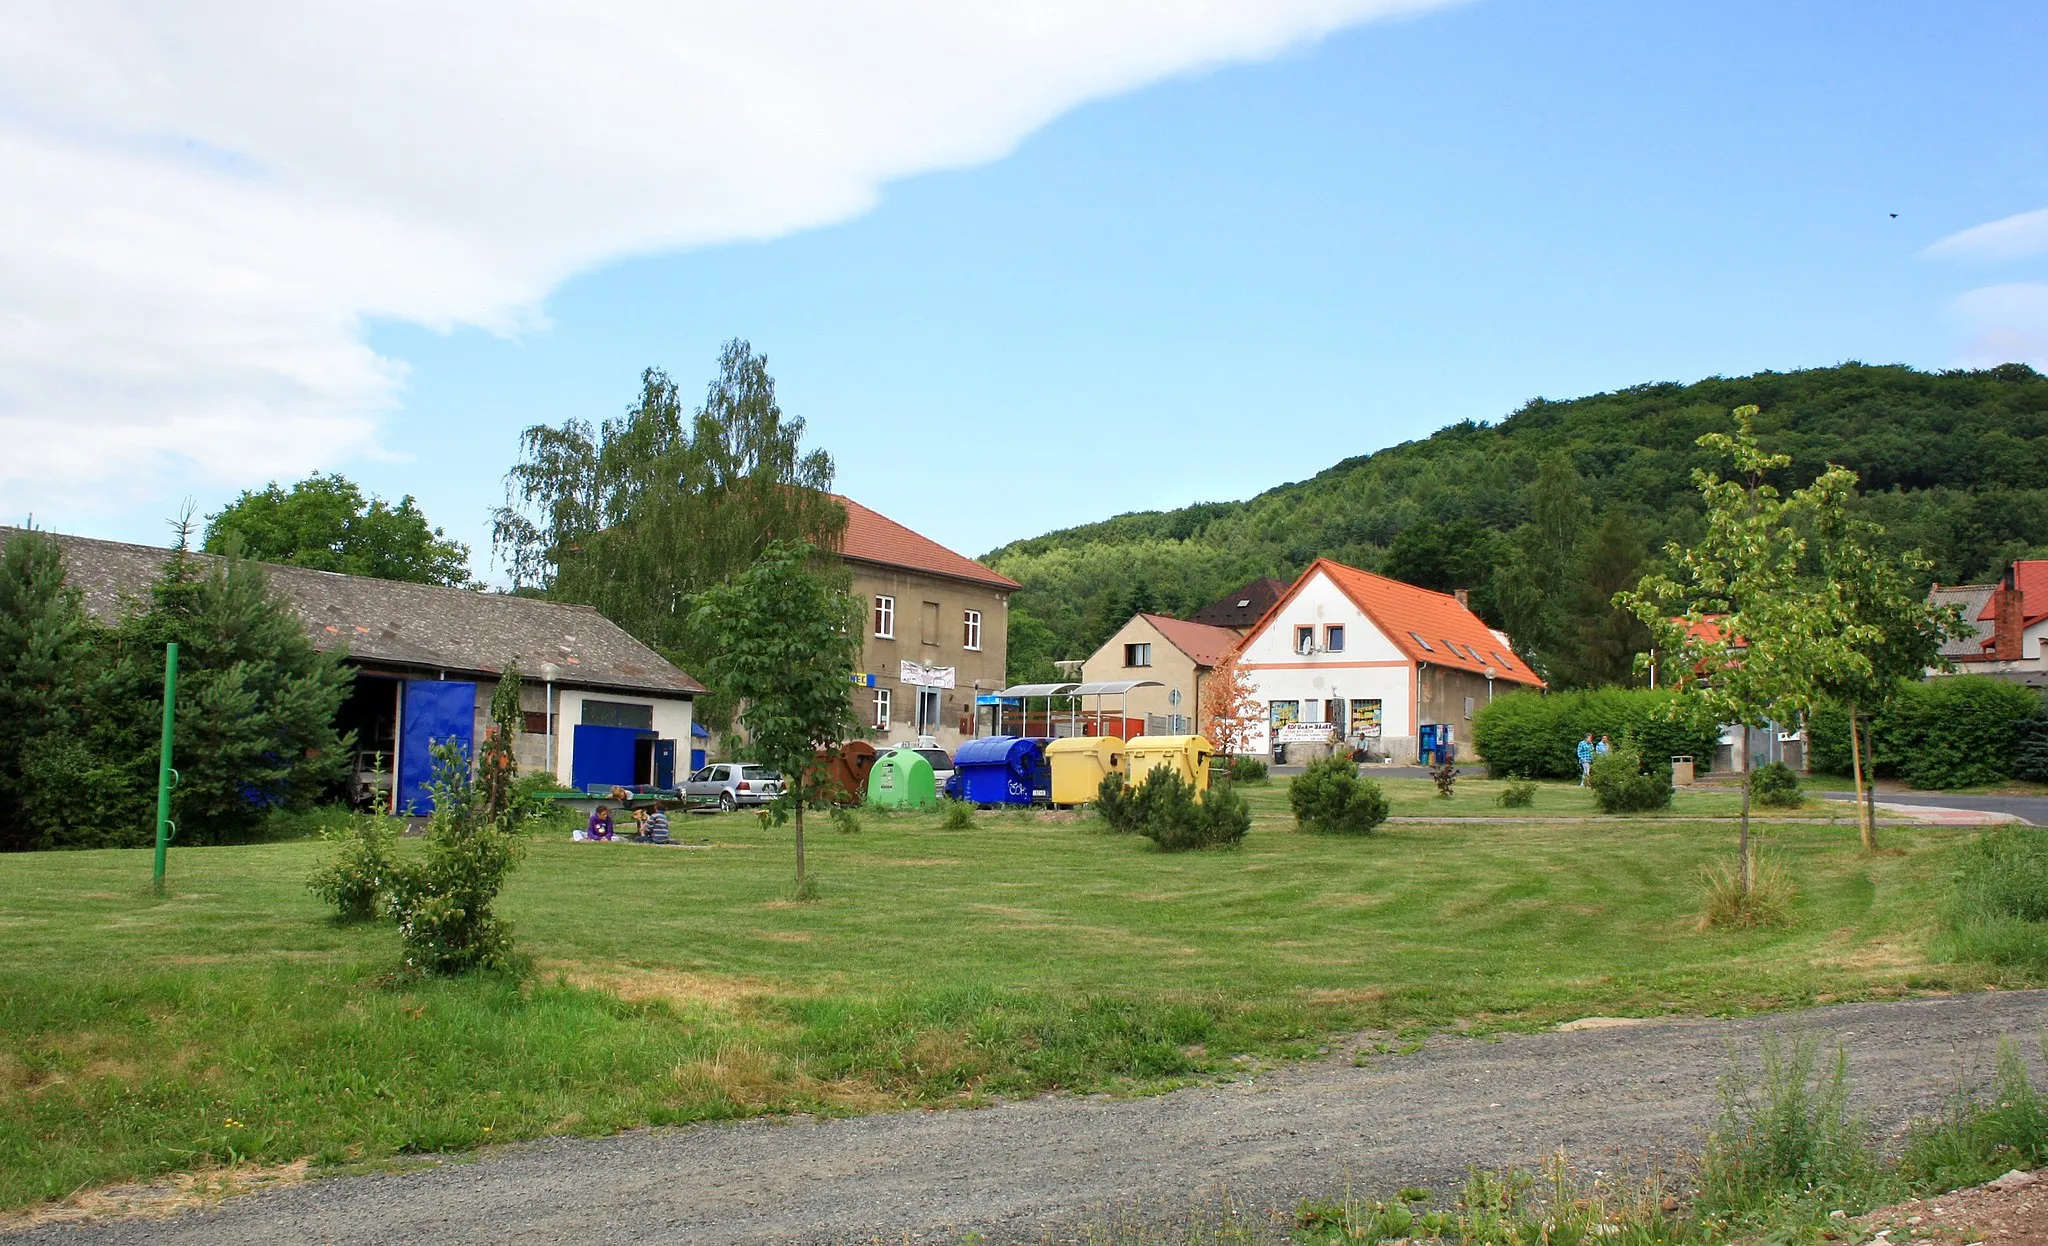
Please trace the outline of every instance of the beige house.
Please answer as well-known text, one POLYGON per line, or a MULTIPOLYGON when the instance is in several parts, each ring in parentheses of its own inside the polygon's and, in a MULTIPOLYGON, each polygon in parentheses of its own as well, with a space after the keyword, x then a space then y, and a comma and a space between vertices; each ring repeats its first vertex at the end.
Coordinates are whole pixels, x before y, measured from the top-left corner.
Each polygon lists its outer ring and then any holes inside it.
MULTIPOLYGON (((1149 734, 1194 734, 1198 729, 1200 699, 1204 683, 1213 668, 1237 645, 1242 635, 1235 629, 1141 613, 1134 616, 1082 664, 1081 681, 1089 683, 1129 680, 1154 680, 1163 686, 1134 689, 1128 696, 1128 717, 1146 720, 1149 734)), ((1103 708, 1113 714, 1124 710, 1124 699, 1110 697, 1103 708)))
POLYGON ((853 575, 853 592, 864 607, 865 640, 861 668, 852 675, 855 709, 876 743, 903 743, 925 734, 949 751, 974 735, 976 697, 1001 691, 1006 679, 1008 599, 1020 584, 849 499, 840 496, 849 519, 840 553, 853 575))

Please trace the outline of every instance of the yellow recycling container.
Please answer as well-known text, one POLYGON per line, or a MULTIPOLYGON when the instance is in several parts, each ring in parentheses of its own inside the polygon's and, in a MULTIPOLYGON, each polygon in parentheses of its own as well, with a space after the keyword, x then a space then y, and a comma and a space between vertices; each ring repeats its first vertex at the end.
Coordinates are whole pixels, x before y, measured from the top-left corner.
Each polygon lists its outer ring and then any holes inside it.
POLYGON ((1102 779, 1110 773, 1123 773, 1125 741, 1112 737, 1070 737, 1052 740, 1045 745, 1044 752, 1051 771, 1050 801, 1055 806, 1076 806, 1092 801, 1097 797, 1102 779))
POLYGON ((1198 792, 1206 790, 1210 779, 1210 761, 1215 749, 1206 738, 1198 736, 1147 736, 1131 738, 1126 747, 1126 771, 1132 784, 1141 785, 1151 770, 1163 766, 1173 769, 1198 792))

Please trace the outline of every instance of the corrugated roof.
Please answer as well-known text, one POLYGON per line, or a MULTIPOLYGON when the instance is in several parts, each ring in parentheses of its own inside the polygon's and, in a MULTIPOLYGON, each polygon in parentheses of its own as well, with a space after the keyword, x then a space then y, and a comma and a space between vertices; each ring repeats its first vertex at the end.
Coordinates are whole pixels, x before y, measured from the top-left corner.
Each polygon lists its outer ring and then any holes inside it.
MULTIPOLYGON (((323 651, 343 648, 358 662, 495 677, 516 658, 526 679, 538 679, 544 663, 561 668, 556 682, 577 686, 681 695, 705 693, 705 687, 589 606, 379 579, 263 563, 272 588, 293 604, 310 640, 323 651)), ((128 600, 145 598, 171 552, 167 549, 51 533, 65 552, 68 583, 82 592, 87 612, 106 623, 119 618, 128 600)), ((0 527, 0 541, 19 530, 0 527)))
POLYGON ((1234 629, 1178 619, 1169 616, 1141 613, 1138 617, 1145 619, 1172 644, 1201 667, 1214 667, 1242 640, 1242 634, 1234 629))
POLYGON ((1267 616, 1274 617, 1319 569, 1411 660, 1482 673, 1491 668, 1494 678, 1540 687, 1547 686, 1523 661, 1500 644, 1491 629, 1456 598, 1325 559, 1317 559, 1267 616))
POLYGON ((902 525, 847 497, 832 495, 845 509, 848 519, 840 551, 848 559, 916 571, 978 583, 1005 590, 1019 590, 1021 584, 902 525))

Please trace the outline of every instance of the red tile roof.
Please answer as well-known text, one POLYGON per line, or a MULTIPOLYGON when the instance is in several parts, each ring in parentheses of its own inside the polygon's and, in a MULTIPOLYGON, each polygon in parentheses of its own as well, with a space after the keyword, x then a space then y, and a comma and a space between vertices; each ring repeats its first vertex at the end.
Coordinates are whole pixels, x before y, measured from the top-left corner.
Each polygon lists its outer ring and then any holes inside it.
POLYGON ((1261 623, 1262 627, 1284 608, 1318 570, 1323 571, 1409 660, 1481 673, 1491 668, 1494 678, 1539 687, 1547 686, 1522 659, 1510 652, 1490 628, 1452 595, 1431 591, 1325 559, 1316 560, 1261 623))
POLYGON ((1017 582, 943 546, 844 496, 832 495, 846 510, 848 520, 840 552, 847 559, 969 581, 1004 590, 1015 590, 1023 587, 1017 582))
MULTIPOLYGON (((2014 584, 2021 594, 2024 625, 2030 627, 2048 616, 2048 560, 2016 560, 2011 567, 2014 584)), ((1988 600, 1977 617, 1983 621, 1995 621, 1996 600, 1988 600)))
POLYGON ((1234 629, 1176 619, 1169 616, 1141 613, 1140 617, 1152 624, 1167 640, 1199 666, 1214 667, 1241 641, 1243 635, 1234 629))

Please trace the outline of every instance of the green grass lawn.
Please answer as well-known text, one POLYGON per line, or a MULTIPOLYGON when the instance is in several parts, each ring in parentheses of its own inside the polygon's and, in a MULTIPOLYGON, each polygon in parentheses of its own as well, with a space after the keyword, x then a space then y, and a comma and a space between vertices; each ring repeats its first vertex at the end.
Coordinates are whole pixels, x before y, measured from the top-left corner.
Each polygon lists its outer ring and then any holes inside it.
MULTIPOLYGON (((0 1207, 122 1179, 231 1161, 348 1163, 537 1136, 794 1109, 861 1110, 1063 1088, 1147 1089, 1305 1052, 1343 1028, 1536 1027, 1587 1014, 1738 1011, 1978 985, 1985 971, 1929 963, 1930 910, 1967 829, 1891 830, 1885 856, 1860 856, 1848 826, 1771 825, 1761 837, 1801 888, 1796 926, 1778 931, 1699 932, 1694 921, 1698 867, 1732 851, 1733 827, 1674 818, 1553 823, 1402 824, 1357 841, 1296 835, 1279 784, 1247 788, 1258 822, 1241 850, 1169 856, 1080 820, 983 813, 972 831, 941 831, 934 815, 866 817, 858 835, 811 820, 811 859, 824 899, 790 904, 790 837, 745 814, 679 819, 683 848, 538 842, 501 903, 535 969, 525 976, 421 983, 398 979, 396 937, 386 925, 336 926, 301 884, 326 847, 308 842, 173 851, 168 897, 147 895, 148 852, 112 851, 0 856, 0 1207)), ((1577 788, 1546 784, 1532 814, 1585 812, 1577 788)), ((1442 810, 1426 781, 1393 786, 1398 812, 1442 810)), ((1470 782, 1453 806, 1497 814, 1488 785, 1470 782)))
MULTIPOLYGON (((1521 809, 1502 808, 1497 801, 1507 781, 1482 779, 1483 769, 1474 767, 1456 781, 1452 798, 1442 798, 1433 780, 1417 778, 1386 778, 1376 780, 1388 798, 1393 816, 1530 817, 1538 818, 1602 816, 1592 792, 1573 783, 1540 782, 1533 806, 1521 809)), ((1671 809, 1644 816, 1665 819, 1735 817, 1740 813, 1741 797, 1739 789, 1698 787, 1675 789, 1671 809)), ((1831 807, 1811 798, 1802 810, 1781 812, 1794 817, 1828 817, 1831 807)), ((1276 807, 1284 811, 1284 779, 1272 786, 1282 794, 1276 807)), ((1365 777, 1373 777, 1367 767, 1365 777)))

